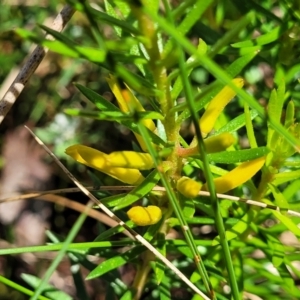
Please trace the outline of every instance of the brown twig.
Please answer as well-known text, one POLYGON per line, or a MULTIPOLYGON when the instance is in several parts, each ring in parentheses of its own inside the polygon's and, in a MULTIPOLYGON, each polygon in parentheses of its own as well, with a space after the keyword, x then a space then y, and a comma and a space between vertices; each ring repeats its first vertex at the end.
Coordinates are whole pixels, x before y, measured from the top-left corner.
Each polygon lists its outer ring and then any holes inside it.
MULTIPOLYGON (((4 96, 0 102, 0 125, 16 100, 19 96, 32 75, 35 71, 47 53, 48 49, 41 46, 37 46, 31 54, 13 82, 4 96)), ((61 32, 76 10, 66 4, 58 15, 55 19, 51 28, 56 31, 61 32)), ((51 40, 55 40, 51 35, 47 34, 45 39, 51 40)))

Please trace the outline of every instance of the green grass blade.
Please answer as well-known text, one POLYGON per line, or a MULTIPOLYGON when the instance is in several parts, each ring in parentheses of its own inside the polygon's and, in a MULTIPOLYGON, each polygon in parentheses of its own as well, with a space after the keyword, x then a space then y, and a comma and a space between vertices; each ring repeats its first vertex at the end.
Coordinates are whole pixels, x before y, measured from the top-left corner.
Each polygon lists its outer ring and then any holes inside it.
MULTIPOLYGON (((35 293, 34 292, 12 281, 0 275, 0 282, 14 289, 15 290, 20 292, 26 295, 31 296, 35 293)), ((40 296, 39 295, 38 300, 50 300, 50 298, 44 296, 40 296)))
MULTIPOLYGON (((70 243, 73 241, 83 224, 87 216, 83 213, 79 217, 73 226, 65 240, 63 244, 63 246, 56 257, 53 261, 48 269, 45 274, 41 282, 31 299, 32 300, 37 300, 38 298, 45 289, 48 281, 49 281, 51 276, 58 266, 61 261, 64 257, 66 253, 69 248, 70 243)), ((86 210, 90 210, 93 205, 90 201, 89 205, 87 205, 86 210)))

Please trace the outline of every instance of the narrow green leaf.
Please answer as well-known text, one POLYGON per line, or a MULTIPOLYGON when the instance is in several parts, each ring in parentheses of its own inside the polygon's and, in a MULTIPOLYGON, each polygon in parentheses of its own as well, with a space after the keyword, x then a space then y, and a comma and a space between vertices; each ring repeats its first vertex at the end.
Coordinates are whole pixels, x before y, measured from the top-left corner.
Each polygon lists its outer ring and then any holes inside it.
POLYGON ((135 91, 142 95, 149 96, 156 96, 159 92, 152 83, 148 81, 144 78, 135 73, 130 72, 128 69, 123 66, 123 64, 117 64, 115 68, 115 71, 117 75, 119 75, 130 88, 135 91))
POLYGON ((287 201, 277 187, 272 184, 269 184, 268 186, 270 189, 275 199, 275 204, 284 210, 288 210, 289 209, 289 205, 287 201))
POLYGON ((210 162, 227 164, 231 164, 236 163, 248 161, 264 156, 268 154, 270 150, 266 147, 260 147, 256 148, 243 150, 229 151, 224 151, 216 153, 207 154, 207 156, 210 162))
MULTIPOLYGON (((125 230, 123 226, 117 225, 117 226, 110 228, 107 230, 99 234, 94 241, 96 242, 104 240, 104 241, 115 235, 124 231, 125 230)), ((126 222, 125 222, 128 227, 132 228, 135 226, 133 222, 130 220, 126 222)), ((113 242, 103 242, 105 243, 107 248, 109 248, 113 246, 113 242)), ((131 243, 131 241, 126 241, 126 246, 130 245, 131 243)), ((89 249, 91 250, 88 252, 94 253, 93 249, 89 249)), ((120 244, 119 246, 121 246, 120 244)), ((125 246, 124 244, 123 246, 125 246)), ((101 246, 101 243, 100 244, 101 246)))
POLYGON ((292 171, 282 172, 274 175, 274 179, 275 178, 272 183, 276 186, 277 186, 284 183, 297 179, 300 177, 300 170, 296 170, 298 171, 292 171))
POLYGON ((71 48, 76 45, 74 41, 73 41, 65 35, 60 32, 57 31, 44 25, 41 25, 40 23, 39 27, 40 27, 49 34, 53 36, 56 40, 60 41, 67 46, 69 46, 71 48))
POLYGON ((160 300, 168 300, 172 299, 171 294, 171 289, 173 285, 172 283, 172 279, 171 278, 167 276, 163 276, 162 281, 158 288, 159 288, 160 296, 160 300))
MULTIPOLYGON (((268 114, 269 118, 273 118, 273 120, 279 121, 277 115, 278 117, 277 103, 277 93, 276 89, 273 89, 270 95, 269 101, 268 104, 268 114), (273 117, 274 114, 274 119, 273 117)), ((274 149, 276 146, 273 141, 271 145, 273 133, 274 135, 274 130, 269 124, 268 128, 267 145, 271 147, 271 149, 274 149)), ((278 138, 276 138, 272 140, 275 141, 276 144, 277 139, 278 138)), ((281 113, 281 109, 280 108, 280 113, 281 113)), ((278 107, 279 108, 281 107, 278 107)))
POLYGON ((39 40, 44 38, 40 36, 37 36, 37 34, 31 31, 21 28, 17 28, 14 30, 17 35, 19 35, 22 39, 33 40, 31 41, 36 40, 34 41, 39 40))
MULTIPOLYGON (((182 90, 183 86, 182 81, 180 76, 178 76, 172 88, 171 93, 171 98, 175 100, 179 95, 182 90)), ((194 56, 192 56, 186 61, 188 74, 189 76, 193 70, 193 69, 198 65, 193 62, 197 62, 199 64, 198 60, 196 60, 194 56)), ((206 44, 203 40, 199 40, 198 48, 197 48, 199 53, 201 54, 201 53, 205 54, 207 49, 207 45, 206 44)))
POLYGON ((103 49, 99 49, 91 47, 85 47, 77 45, 71 40, 60 33, 44 26, 40 26, 46 30, 57 39, 55 40, 48 40, 41 38, 34 34, 23 29, 17 29, 16 31, 19 35, 23 37, 31 40, 36 43, 40 44, 52 51, 60 54, 74 58, 84 58, 96 63, 100 63, 105 61, 106 55, 106 51, 103 49))
POLYGON ((160 175, 156 169, 152 171, 140 185, 136 187, 120 200, 118 204, 114 207, 114 211, 119 210, 132 204, 138 200, 142 198, 150 192, 160 179, 160 175))
MULTIPOLYGON (((255 218, 258 212, 259 211, 255 208, 250 208, 245 214, 231 229, 227 230, 226 229, 225 237, 226 235, 226 240, 229 241, 236 238, 237 236, 241 236, 250 226, 251 223, 255 218)), ((212 246, 217 246, 220 242, 220 237, 218 236, 212 241, 212 246)))
POLYGON ((257 51, 252 51, 238 58, 227 67, 226 70, 227 74, 233 78, 239 75, 246 66, 256 57, 259 52, 257 51))
MULTIPOLYGON (((165 265, 159 260, 157 258, 154 264, 154 272, 156 277, 156 281, 157 285, 160 285, 163 280, 163 279, 165 276, 165 265)), ((158 234, 159 242, 157 246, 157 249, 160 253, 166 257, 167 253, 166 248, 165 235, 161 233, 158 234)))
POLYGON ((137 246, 121 254, 110 259, 108 259, 101 263, 91 272, 89 274, 86 279, 88 280, 99 277, 110 271, 115 269, 127 263, 132 260, 141 255, 145 248, 142 246, 137 246))
POLYGON ((129 113, 124 113, 120 111, 108 111, 98 112, 86 110, 78 109, 65 109, 64 112, 69 115, 74 116, 86 117, 98 120, 114 121, 119 122, 127 121, 136 122, 136 119, 142 120, 145 119, 158 119, 163 120, 164 118, 160 113, 151 111, 137 112, 135 114, 129 113))
POLYGON ((132 115, 130 114, 126 114, 120 111, 110 111, 98 112, 85 110, 77 109, 65 109, 64 112, 65 113, 72 116, 86 117, 98 120, 115 121, 123 121, 127 120, 128 121, 132 121, 132 115))
MULTIPOLYGON (((132 289, 130 289, 126 291, 120 299, 121 300, 130 300, 134 299, 134 291, 133 293, 132 289)), ((107 300, 111 300, 113 298, 107 298, 107 300)))
POLYGON ((186 218, 193 218, 195 213, 195 205, 193 199, 187 198, 180 194, 180 204, 182 208, 183 214, 186 218))
POLYGON ((232 1, 235 5, 241 12, 246 13, 252 10, 257 14, 261 15, 265 18, 266 17, 269 19, 274 21, 280 24, 284 21, 278 17, 271 11, 262 6, 261 6, 259 2, 255 2, 252 0, 232 0, 232 1))
POLYGON ((278 269, 280 275, 284 282, 284 288, 287 294, 293 295, 296 298, 294 299, 298 299, 300 296, 300 292, 298 287, 296 284, 294 279, 291 275, 291 269, 288 269, 286 264, 281 264, 278 269))
POLYGON ((254 46, 261 45, 265 45, 275 41, 279 39, 280 37, 285 31, 293 26, 292 22, 286 22, 288 23, 283 23, 282 25, 275 28, 271 31, 265 34, 261 35, 255 39, 236 43, 232 44, 231 46, 235 48, 241 48, 254 46))
POLYGON ((294 124, 295 120, 294 121, 295 115, 295 106, 294 101, 290 100, 287 106, 286 112, 284 125, 286 129, 287 128, 288 128, 294 124))
POLYGON ((285 100, 285 92, 286 88, 285 85, 285 81, 282 79, 279 84, 277 91, 277 103, 278 107, 276 112, 276 116, 271 116, 274 118, 279 122, 280 122, 282 113, 283 107, 285 100))
POLYGON ((106 197, 102 199, 101 200, 102 203, 109 207, 113 207, 117 205, 127 194, 126 193, 122 193, 122 194, 113 195, 108 197, 106 197))
POLYGON ((283 262, 285 256, 284 247, 281 242, 274 237, 270 235, 267 235, 268 243, 269 246, 272 251, 272 262, 277 269, 283 262))
POLYGON ((127 32, 136 36, 139 36, 140 34, 139 30, 133 26, 129 23, 125 21, 117 19, 107 14, 93 8, 89 7, 89 9, 91 13, 95 18, 96 19, 107 24, 116 26, 127 32))
MULTIPOLYGON (((296 198, 299 192, 300 181, 299 176, 300 178, 300 173, 296 180, 294 180, 284 189, 283 194, 286 200, 290 201, 295 198, 296 198)), ((293 208, 293 204, 290 203, 291 207, 292 210, 293 208)), ((274 182, 273 183, 274 185, 274 182)), ((297 208, 298 210, 298 207, 297 208)))
MULTIPOLYGON (((207 217, 195 217, 191 218, 186 218, 186 222, 189 224, 206 225, 213 225, 215 224, 215 220, 213 218, 207 217)), ((180 224, 178 218, 169 218, 167 221, 168 225, 171 227, 179 226, 180 224)))
POLYGON ((273 215, 281 222, 285 225, 286 229, 290 231, 296 235, 298 239, 299 237, 300 239, 300 231, 299 227, 295 224, 291 218, 284 215, 279 212, 272 210, 273 215))
MULTIPOLYGON (((106 11, 108 15, 116 19, 122 20, 121 19, 121 17, 116 13, 114 8, 113 7, 109 2, 110 1, 104 0, 105 8, 106 11)), ((122 29, 118 26, 113 26, 114 29, 116 33, 119 37, 121 37, 122 31, 122 29)))
POLYGON ((68 46, 59 41, 55 40, 55 41, 44 40, 40 42, 42 43, 41 44, 46 47, 50 50, 59 54, 67 56, 74 58, 84 58, 92 62, 99 63, 104 62, 106 57, 106 52, 103 50, 90 47, 75 46, 71 47, 68 46))
POLYGON ((117 7, 117 8, 122 14, 125 18, 127 18, 131 12, 130 5, 129 7, 128 3, 122 0, 114 0, 113 2, 117 7))
POLYGON ((245 123, 247 134, 247 135, 249 142, 250 146, 252 149, 256 149, 258 147, 257 143, 253 126, 253 123, 250 114, 250 112, 248 104, 245 101, 244 106, 245 117, 246 125, 245 123))
MULTIPOLYGON (((50 298, 52 299, 61 300, 72 300, 72 297, 71 297, 67 294, 64 292, 57 289, 53 286, 49 284, 46 284, 45 289, 45 295, 50 298)), ((25 273, 21 274, 21 278, 29 285, 34 288, 37 288, 40 284, 42 280, 39 278, 35 276, 28 274, 23 274, 25 273)))
POLYGON ((80 84, 76 83, 74 85, 76 86, 79 91, 93 103, 95 104, 98 109, 106 111, 119 111, 119 108, 97 93, 90 89, 80 84))
MULTIPOLYGON (((5 294, 6 287, 5 289, 4 285, 9 287, 15 290, 15 291, 19 291, 19 292, 24 294, 30 297, 31 296, 35 293, 34 292, 24 287, 19 284, 0 275, 0 281, 2 288, 1 288, 4 292, 5 294)), ((39 300, 52 300, 52 298, 45 297, 43 296, 39 296, 39 300)))
MULTIPOLYGON (((197 0, 195 4, 192 6, 191 4, 191 9, 188 14, 186 14, 184 18, 177 28, 179 32, 183 34, 187 33, 192 27, 200 18, 201 16, 206 10, 213 1, 209 0, 204 2, 200 0, 197 0)), ((174 42, 170 39, 164 49, 164 52, 162 56, 165 57, 169 55, 172 50, 173 52, 174 46, 174 42)))
MULTIPOLYGON (((213 134, 213 135, 217 135, 221 133, 227 132, 231 133, 236 131, 244 126, 245 126, 246 122, 245 114, 243 114, 229 121, 226 125, 222 127, 213 134)), ((250 110, 250 116, 251 120, 252 120, 259 115, 258 114, 256 110, 250 110)))

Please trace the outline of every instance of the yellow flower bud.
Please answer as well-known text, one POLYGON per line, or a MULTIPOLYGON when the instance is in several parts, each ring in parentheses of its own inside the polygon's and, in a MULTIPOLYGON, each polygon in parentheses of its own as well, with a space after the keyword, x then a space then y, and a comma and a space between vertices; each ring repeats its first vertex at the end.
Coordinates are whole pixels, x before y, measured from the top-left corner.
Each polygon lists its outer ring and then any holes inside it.
MULTIPOLYGON (((214 179, 214 183, 216 188, 217 193, 224 193, 237 187, 244 183, 250 179, 261 169, 265 162, 266 158, 267 157, 261 157, 254 160, 249 161, 241 164, 237 167, 231 171, 224 175, 218 178, 214 179)), ((206 191, 208 190, 207 185, 208 184, 204 184, 202 190, 206 191)))
POLYGON ((97 166, 98 170, 106 166, 107 156, 108 155, 98 150, 82 145, 78 144, 68 147, 65 151, 65 153, 70 156, 77 161, 90 167, 95 168, 94 166, 97 166))
POLYGON ((202 185, 203 184, 187 177, 183 176, 177 182, 176 188, 181 194, 188 198, 195 198, 199 193, 201 189, 202 185))
POLYGON ((127 213, 129 219, 133 221, 136 225, 141 226, 146 226, 156 224, 160 220, 162 216, 162 212, 160 208, 156 206, 151 206, 145 207, 139 206, 135 206, 130 209, 127 213))
MULTIPOLYGON (((208 105, 205 111, 200 120, 200 127, 203 134, 205 136, 212 130, 217 119, 225 107, 236 94, 237 93, 228 86, 225 86, 211 101, 208 105)), ((232 81, 237 87, 241 88, 244 84, 244 80, 240 78, 237 78, 232 80, 232 81)))
POLYGON ((135 168, 141 170, 146 170, 150 169, 154 167, 154 164, 151 155, 147 153, 143 153, 132 151, 116 151, 118 152, 113 152, 107 155, 107 164, 114 167, 135 168))
POLYGON ((128 184, 137 185, 142 182, 144 178, 141 173, 137 169, 133 168, 128 168, 116 167, 112 166, 108 163, 109 159, 107 158, 110 156, 98 150, 82 145, 74 145, 69 147, 65 150, 66 154, 70 156, 79 162, 85 165, 98 170, 116 179, 128 184))
MULTIPOLYGON (((137 99, 129 88, 125 89, 122 90, 119 86, 115 77, 111 76, 110 77, 106 79, 112 91, 116 98, 121 111, 126 112, 131 112, 135 111, 140 112, 145 111, 145 110, 138 99, 137 99)), ((144 119, 140 122, 147 128, 153 132, 156 128, 155 123, 150 119, 144 119)), ((144 140, 142 136, 136 133, 134 133, 143 151, 147 151, 147 148, 145 144, 144 140)))
POLYGON ((207 153, 213 153, 223 151, 232 145, 235 141, 234 137, 230 133, 226 132, 215 136, 209 137, 203 141, 206 147, 207 153))
POLYGON ((106 82, 107 81, 109 85, 111 90, 116 98, 117 101, 120 108, 122 112, 129 112, 129 109, 122 95, 121 89, 117 83, 117 82, 116 78, 111 75, 108 75, 110 76, 106 78, 106 82))

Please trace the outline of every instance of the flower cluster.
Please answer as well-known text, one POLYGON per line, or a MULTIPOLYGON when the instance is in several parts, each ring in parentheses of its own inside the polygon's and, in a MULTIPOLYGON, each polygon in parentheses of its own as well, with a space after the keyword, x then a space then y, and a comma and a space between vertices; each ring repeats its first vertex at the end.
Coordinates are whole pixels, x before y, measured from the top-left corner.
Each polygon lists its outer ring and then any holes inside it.
MULTIPOLYGON (((90 167, 98 170, 124 183, 132 185, 138 185, 145 179, 140 171, 154 168, 154 164, 151 155, 147 153, 145 142, 142 136, 134 133, 141 148, 145 152, 125 151, 119 151, 107 154, 95 149, 82 145, 74 145, 66 149, 66 153, 77 161, 90 167)), ((224 193, 237 187, 250 179, 256 173, 261 169, 265 162, 265 157, 261 157, 256 159, 242 163, 234 169, 226 174, 214 180, 217 192, 224 193)), ((225 86, 212 100, 207 107, 199 122, 203 136, 206 137, 213 129, 217 119, 225 107, 236 94, 229 86, 225 86)), ((111 76, 107 80, 110 87, 116 98, 121 111, 125 112, 143 112, 144 108, 128 87, 121 89, 115 78, 111 76)), ((157 223, 162 218, 162 212, 159 207, 151 205, 147 207, 135 206, 128 211, 128 216, 137 226, 145 226, 157 223)), ((226 149, 234 143, 235 139, 229 132, 205 138, 205 145, 208 153, 218 152, 226 149)), ((176 187, 179 192, 188 198, 193 198, 197 196, 201 190, 207 190, 207 186, 190 178, 182 176, 178 179, 176 187)), ((183 159, 198 154, 198 147, 193 143, 189 148, 181 148, 177 149, 177 155, 183 159)), ((155 133, 156 127, 155 123, 150 119, 142 120, 144 126, 155 133)), ((231 80, 237 87, 241 88, 244 82, 241 78, 231 80)))

